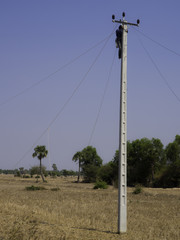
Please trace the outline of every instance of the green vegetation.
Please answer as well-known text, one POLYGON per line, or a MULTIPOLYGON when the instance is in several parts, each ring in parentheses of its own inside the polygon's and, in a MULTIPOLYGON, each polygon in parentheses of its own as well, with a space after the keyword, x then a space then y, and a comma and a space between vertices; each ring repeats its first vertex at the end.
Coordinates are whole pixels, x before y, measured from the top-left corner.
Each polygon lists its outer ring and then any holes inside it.
POLYGON ((142 186, 138 184, 139 185, 136 185, 134 190, 133 193, 134 194, 138 194, 142 193, 143 189, 142 191, 142 186))
POLYGON ((33 191, 42 190, 46 190, 46 188, 45 187, 37 186, 31 185, 33 186, 29 186, 25 188, 27 191, 33 191))
POLYGON ((94 189, 107 189, 108 187, 107 183, 103 181, 97 181, 94 186, 94 189))
POLYGON ((84 177, 84 182, 95 182, 97 178, 99 169, 102 165, 102 160, 97 153, 96 148, 95 148, 91 146, 88 146, 81 151, 82 152, 77 152, 73 157, 73 161, 79 161, 79 173, 78 177, 80 174, 80 166, 82 170, 83 179, 84 177))
POLYGON ((81 163, 83 159, 83 157, 82 152, 77 152, 73 157, 73 159, 72 160, 76 162, 78 161, 79 168, 78 171, 78 176, 77 181, 79 184, 80 178, 80 173, 81 167, 81 163))
POLYGON ((47 151, 45 146, 36 146, 38 147, 34 148, 34 153, 32 154, 33 158, 36 157, 39 159, 40 163, 40 174, 42 178, 43 182, 45 182, 45 181, 42 169, 42 159, 46 157, 48 153, 48 149, 47 151))
MULTIPOLYGON (((152 138, 151 140, 146 138, 138 139, 131 142, 129 140, 127 143, 127 182, 128 186, 135 186, 138 184, 148 187, 161 187, 165 188, 170 187, 180 187, 180 137, 178 134, 172 143, 169 143, 165 148, 159 139, 152 138)), ((97 178, 110 184, 114 184, 116 181, 117 183, 118 173, 119 151, 117 150, 112 161, 102 166, 99 170, 97 178)))
MULTIPOLYGON (((127 141, 127 182, 128 186, 135 186, 139 184, 143 186, 150 187, 180 187, 180 135, 176 135, 175 140, 164 148, 164 147, 160 139, 152 138, 151 140, 147 138, 138 139, 133 141, 127 141)), ((88 146, 80 152, 77 152, 73 157, 73 161, 79 161, 79 170, 81 166, 81 173, 84 177, 84 181, 89 182, 95 182, 98 178, 98 180, 106 182, 108 184, 116 185, 118 178, 119 150, 117 150, 112 160, 106 164, 102 165, 102 160, 97 154, 96 149, 90 146, 88 146)))
POLYGON ((51 188, 51 191, 59 191, 61 189, 58 187, 54 188, 51 188))
MULTIPOLYGON (((37 166, 32 166, 29 171, 29 172, 31 176, 36 175, 40 175, 40 166, 35 165, 37 166)), ((41 168, 41 170, 45 176, 46 174, 46 167, 42 165, 41 168)))
MULTIPOLYGON (((127 141, 127 185, 133 187, 139 184, 146 187, 165 188, 180 187, 180 135, 177 134, 173 142, 164 147, 160 139, 152 138, 153 139, 144 138, 131 141, 127 141)), ((62 169, 60 172, 55 163, 52 166, 53 170, 49 171, 42 165, 40 159, 40 165, 32 167, 28 170, 21 167, 19 169, 11 170, 4 170, 0 169, 0 174, 14 174, 15 177, 28 178, 36 174, 37 176, 43 175, 43 178, 49 175, 53 178, 64 176, 77 176, 77 182, 80 182, 80 176, 82 176, 84 182, 92 182, 101 181, 105 182, 109 185, 113 185, 117 188, 118 178, 119 151, 117 150, 112 160, 105 164, 102 164, 102 160, 97 153, 96 148, 88 145, 87 147, 73 155, 72 161, 78 162, 79 166, 78 172, 71 170, 62 169)), ((33 156, 36 156, 41 159, 48 154, 43 146, 37 146, 33 156)))
POLYGON ((54 172, 57 172, 58 170, 56 165, 55 162, 52 166, 54 172))
POLYGON ((30 178, 32 176, 27 175, 23 175, 23 178, 30 178))

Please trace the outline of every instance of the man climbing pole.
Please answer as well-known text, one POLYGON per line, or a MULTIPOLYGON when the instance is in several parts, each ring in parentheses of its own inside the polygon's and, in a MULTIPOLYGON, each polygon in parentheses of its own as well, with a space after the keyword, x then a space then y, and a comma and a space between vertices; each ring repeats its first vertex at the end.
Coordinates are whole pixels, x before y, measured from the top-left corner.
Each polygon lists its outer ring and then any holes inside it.
POLYGON ((121 58, 122 50, 122 37, 123 29, 121 24, 118 29, 116 31, 116 41, 115 39, 116 44, 116 48, 119 48, 119 54, 118 52, 119 60, 121 58))

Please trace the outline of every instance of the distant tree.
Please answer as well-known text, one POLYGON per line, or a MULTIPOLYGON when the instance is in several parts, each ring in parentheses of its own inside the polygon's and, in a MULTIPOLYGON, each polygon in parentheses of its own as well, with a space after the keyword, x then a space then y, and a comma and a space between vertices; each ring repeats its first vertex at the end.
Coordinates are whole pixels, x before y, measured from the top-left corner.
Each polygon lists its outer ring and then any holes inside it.
POLYGON ((80 176, 80 172, 82 159, 83 157, 82 152, 78 151, 73 157, 72 160, 76 162, 78 161, 78 166, 79 164, 78 171, 78 176, 77 181, 79 184, 80 176))
POLYGON ((25 174, 24 173, 24 167, 21 167, 19 168, 20 174, 21 175, 25 174))
POLYGON ((154 139, 156 138, 151 139, 144 138, 140 139, 138 139, 132 142, 133 143, 128 142, 127 166, 128 176, 128 182, 131 186, 138 183, 149 186, 150 185, 152 186, 154 182, 154 178, 156 173, 160 170, 165 163, 165 157, 164 152, 163 145, 159 139, 154 139))
MULTIPOLYGON (((32 166, 29 170, 31 176, 36 175, 34 174, 39 175, 40 175, 40 167, 38 166, 32 166)), ((41 167, 42 169, 43 174, 45 175, 46 173, 46 167, 42 165, 41 167)))
MULTIPOLYGON (((149 185, 153 186, 155 179, 155 175, 162 169, 165 164, 165 155, 163 145, 159 139, 154 139, 156 138, 151 139, 143 138, 142 139, 138 139, 131 142, 127 140, 127 184, 130 186, 137 184, 141 184, 149 186, 149 185)), ((119 151, 117 150, 112 161, 113 167, 113 175, 116 180, 117 180, 118 176, 119 156, 119 151)))
POLYGON ((158 172, 165 166, 166 162, 164 147, 160 139, 158 139, 152 138, 151 143, 152 144, 149 150, 150 159, 149 163, 151 175, 151 180, 150 178, 151 185, 153 185, 155 178, 155 174, 158 172))
POLYGON ((112 182, 115 182, 117 178, 117 174, 119 174, 114 172, 116 172, 114 163, 111 161, 107 163, 100 167, 99 171, 98 172, 98 179, 101 181, 103 181, 110 185, 114 183, 112 182))
POLYGON ((97 178, 98 172, 98 171, 102 165, 102 160, 98 154, 97 153, 96 148, 95 148, 91 146, 87 146, 87 147, 83 149, 81 153, 82 155, 81 162, 81 166, 83 175, 86 182, 95 182, 97 178))
POLYGON ((75 171, 71 170, 62 169, 59 173, 59 176, 63 176, 67 177, 68 176, 77 176, 77 173, 75 171))
POLYGON ((52 165, 52 167, 54 172, 58 171, 58 169, 55 163, 52 165))
POLYGON ((163 186, 170 187, 179 187, 180 185, 180 135, 176 135, 175 140, 171 143, 168 144, 165 150, 167 161, 167 166, 160 180, 161 180, 163 186))
POLYGON ((19 170, 17 170, 14 176, 17 177, 21 177, 21 174, 19 170))
POLYGON ((171 143, 168 144, 166 148, 166 151, 167 163, 170 165, 178 166, 180 161, 180 135, 176 135, 175 140, 171 143))
POLYGON ((48 149, 47 151, 45 146, 36 146, 38 147, 34 148, 34 153, 32 155, 33 158, 36 157, 39 159, 40 163, 40 172, 43 182, 45 182, 44 176, 42 170, 42 164, 41 160, 47 156, 48 152, 48 149))
POLYGON ((106 182, 106 183, 111 185, 112 184, 116 187, 118 184, 118 174, 119 158, 119 151, 118 149, 115 153, 114 157, 113 157, 112 161, 108 162, 108 163, 101 166, 98 172, 98 179, 99 179, 106 182))

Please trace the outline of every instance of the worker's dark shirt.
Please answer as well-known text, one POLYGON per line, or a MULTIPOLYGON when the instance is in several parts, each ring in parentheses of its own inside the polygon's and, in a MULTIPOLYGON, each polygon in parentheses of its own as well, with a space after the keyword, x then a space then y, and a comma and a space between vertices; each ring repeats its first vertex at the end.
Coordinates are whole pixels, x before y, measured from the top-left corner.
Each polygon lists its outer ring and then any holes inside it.
POLYGON ((118 29, 117 28, 116 33, 117 41, 121 41, 122 39, 122 31, 118 29))

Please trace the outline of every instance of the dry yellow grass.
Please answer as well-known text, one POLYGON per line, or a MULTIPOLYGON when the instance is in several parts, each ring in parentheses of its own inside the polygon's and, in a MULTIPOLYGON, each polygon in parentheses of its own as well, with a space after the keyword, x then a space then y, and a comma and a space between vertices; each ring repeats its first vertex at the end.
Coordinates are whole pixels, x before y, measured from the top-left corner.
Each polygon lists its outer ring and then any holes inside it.
POLYGON ((73 183, 73 178, 47 178, 48 183, 35 183, 35 179, 29 179, 15 178, 9 175, 0 175, 0 240, 42 240, 62 240, 108 240, 112 239, 133 240, 180 240, 180 189, 144 189, 143 193, 136 195, 132 194, 133 189, 128 188, 128 233, 120 235, 116 234, 117 230, 117 189, 110 187, 106 190, 93 190, 93 184, 73 183), (43 186, 48 190, 38 191, 26 191, 24 187, 32 185, 43 186), (52 188, 59 188, 59 191, 52 191, 52 188))

